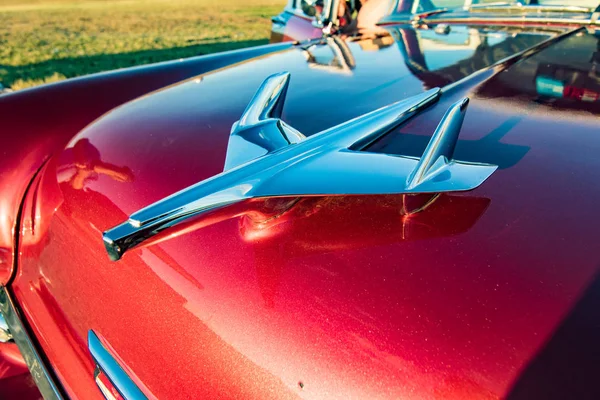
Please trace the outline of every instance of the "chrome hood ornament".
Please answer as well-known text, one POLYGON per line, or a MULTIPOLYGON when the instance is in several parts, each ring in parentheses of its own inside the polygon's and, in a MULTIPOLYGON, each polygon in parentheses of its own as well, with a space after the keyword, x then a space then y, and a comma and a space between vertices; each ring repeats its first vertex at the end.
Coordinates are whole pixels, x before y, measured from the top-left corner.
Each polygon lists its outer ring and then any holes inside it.
POLYGON ((280 119, 290 77, 289 73, 278 73, 267 78, 255 95, 238 122, 233 125, 227 151, 224 172, 187 188, 132 214, 127 221, 105 232, 103 236, 105 246, 112 261, 119 260, 126 251, 164 230, 195 216, 251 198, 294 196, 359 195, 425 193, 437 193, 472 190, 485 181, 496 169, 495 165, 465 162, 453 160, 453 155, 468 104, 468 98, 464 98, 450 107, 437 128, 421 158, 365 152, 360 150, 438 100, 441 90, 437 88, 381 108, 307 138, 280 119))

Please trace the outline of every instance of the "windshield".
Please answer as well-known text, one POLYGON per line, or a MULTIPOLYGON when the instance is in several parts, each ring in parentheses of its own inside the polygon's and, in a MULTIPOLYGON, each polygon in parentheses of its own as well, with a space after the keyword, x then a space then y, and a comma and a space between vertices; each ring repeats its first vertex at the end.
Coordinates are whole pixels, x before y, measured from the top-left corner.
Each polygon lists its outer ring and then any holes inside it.
POLYGON ((593 11, 598 5, 599 0, 531 0, 509 1, 487 0, 422 0, 417 2, 416 13, 426 12, 437 9, 446 9, 450 10, 455 9, 477 8, 489 6, 489 7, 500 6, 539 6, 562 7, 583 7, 593 11))

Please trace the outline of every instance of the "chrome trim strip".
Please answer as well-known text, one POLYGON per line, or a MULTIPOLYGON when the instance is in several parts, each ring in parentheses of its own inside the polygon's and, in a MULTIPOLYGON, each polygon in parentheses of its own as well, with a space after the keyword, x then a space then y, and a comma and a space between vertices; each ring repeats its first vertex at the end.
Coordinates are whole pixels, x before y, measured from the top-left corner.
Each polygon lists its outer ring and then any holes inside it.
POLYGON ((61 400, 63 397, 54 380, 35 347, 21 320, 20 314, 10 296, 7 290, 4 286, 0 286, 0 312, 3 316, 9 328, 13 338, 19 349, 23 357, 40 392, 45 400, 61 400))
MULTIPOLYGON (((105 347, 93 330, 88 330, 88 347, 97 367, 102 370, 110 381, 119 392, 124 399, 128 400, 146 400, 147 398, 127 374, 115 359, 105 347)), ((111 392, 106 387, 98 383, 98 369, 95 372, 96 382, 105 397, 109 398, 106 394, 111 392)))
MULTIPOLYGON (((459 23, 463 24, 476 23, 484 23, 488 25, 500 25, 504 23, 512 23, 510 24, 520 23, 524 25, 545 24, 570 25, 592 25, 595 23, 589 18, 580 18, 582 19, 566 18, 534 17, 524 15, 520 16, 478 16, 471 14, 462 16, 447 14, 441 14, 438 19, 435 15, 429 18, 420 19, 420 22, 427 24, 450 23, 459 23)), ((396 14, 384 17, 377 25, 382 26, 398 23, 411 23, 410 16, 396 14)))
POLYGON ((506 11, 531 12, 558 12, 581 13, 587 13, 592 11, 592 8, 579 6, 568 6, 546 5, 526 5, 519 3, 514 4, 471 4, 466 10, 478 12, 479 11, 493 11, 491 10, 506 11))
POLYGON ((438 100, 440 96, 440 89, 436 88, 384 107, 294 143, 281 139, 286 134, 279 128, 288 126, 282 121, 272 117, 280 114, 289 75, 285 73, 270 76, 262 85, 239 122, 234 124, 227 158, 246 162, 236 166, 226 163, 224 172, 189 187, 132 214, 126 222, 104 232, 103 240, 110 259, 116 261, 128 250, 166 229, 198 215, 251 198, 315 196, 435 193, 472 190, 477 187, 495 171, 497 166, 488 164, 459 162, 451 159, 468 101, 463 99, 446 114, 421 159, 411 157, 361 151, 376 140, 438 100), (241 126, 247 131, 242 140, 238 131, 241 126), (243 156, 228 157, 230 153, 241 152, 243 156), (267 123, 270 130, 264 130, 267 123))

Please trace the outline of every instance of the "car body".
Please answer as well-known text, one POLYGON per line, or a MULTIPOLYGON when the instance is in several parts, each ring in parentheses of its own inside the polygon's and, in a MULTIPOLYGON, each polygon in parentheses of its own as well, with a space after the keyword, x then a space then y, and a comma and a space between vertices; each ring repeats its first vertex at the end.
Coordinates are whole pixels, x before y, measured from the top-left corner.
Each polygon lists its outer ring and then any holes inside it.
POLYGON ((1 209, 0 242, 0 310, 5 323, 0 351, 6 372, 0 380, 0 390, 36 399, 32 378, 46 398, 344 398, 528 398, 598 398, 600 312, 598 254, 600 175, 598 115, 600 111, 600 36, 595 11, 528 6, 487 9, 468 6, 442 13, 400 1, 374 30, 346 30, 340 26, 312 38, 314 31, 275 39, 308 39, 88 76, 0 96, 4 150, 0 164, 1 209))

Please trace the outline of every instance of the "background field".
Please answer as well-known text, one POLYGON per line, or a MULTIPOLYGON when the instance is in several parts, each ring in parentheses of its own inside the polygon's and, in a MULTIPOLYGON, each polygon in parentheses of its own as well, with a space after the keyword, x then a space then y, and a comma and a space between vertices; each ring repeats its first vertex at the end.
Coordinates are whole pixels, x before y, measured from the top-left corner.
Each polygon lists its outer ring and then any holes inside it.
POLYGON ((283 8, 286 0, 52 0, 0 0, 0 84, 16 90, 38 84, 101 71, 263 44, 267 43, 270 30, 270 17, 279 13, 283 8))

